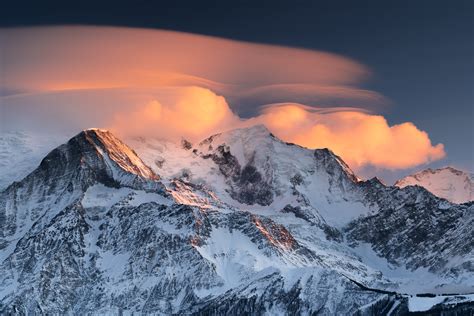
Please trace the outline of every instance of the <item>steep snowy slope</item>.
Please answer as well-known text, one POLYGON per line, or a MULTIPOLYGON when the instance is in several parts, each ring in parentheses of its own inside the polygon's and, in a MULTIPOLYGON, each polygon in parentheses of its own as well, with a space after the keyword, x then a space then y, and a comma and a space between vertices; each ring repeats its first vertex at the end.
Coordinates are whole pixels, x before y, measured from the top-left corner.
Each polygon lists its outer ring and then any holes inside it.
POLYGON ((427 169, 401 179, 396 182, 395 185, 402 188, 411 185, 418 185, 423 187, 438 197, 444 198, 454 203, 464 203, 474 200, 474 175, 451 167, 447 167, 439 169, 427 169))

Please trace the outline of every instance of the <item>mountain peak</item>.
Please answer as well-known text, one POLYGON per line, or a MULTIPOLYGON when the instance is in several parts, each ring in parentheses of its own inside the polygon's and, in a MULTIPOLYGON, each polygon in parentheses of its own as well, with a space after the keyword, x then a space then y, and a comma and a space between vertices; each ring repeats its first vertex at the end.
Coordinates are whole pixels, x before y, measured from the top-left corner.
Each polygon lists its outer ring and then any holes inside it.
POLYGON ((455 203, 462 203, 472 201, 474 198, 474 179, 473 175, 449 166, 437 169, 433 169, 429 168, 407 176, 397 181, 394 185, 401 188, 412 185, 418 185, 423 187, 435 195, 455 203))
POLYGON ((101 128, 88 128, 83 130, 85 132, 89 132, 106 133, 112 133, 109 130, 101 128))
POLYGON ((448 172, 452 173, 456 175, 461 175, 466 174, 468 173, 450 166, 446 166, 446 167, 435 169, 431 169, 433 173, 444 172, 448 172))
POLYGON ((37 186, 43 188, 50 187, 68 187, 68 191, 75 188, 82 190, 97 182, 111 186, 116 186, 120 185, 145 189, 162 189, 162 184, 158 182, 159 178, 137 155, 134 151, 107 130, 95 129, 89 129, 80 132, 65 143, 57 147, 47 154, 38 167, 20 182, 28 186, 37 186))
POLYGON ((267 127, 263 124, 256 124, 250 126, 236 129, 233 131, 239 131, 249 133, 260 133, 271 134, 271 133, 267 127))
POLYGON ((234 154, 237 154, 243 160, 239 159, 240 163, 244 163, 242 155, 253 156, 255 152, 259 153, 264 152, 266 153, 270 147, 272 147, 275 141, 284 143, 276 137, 262 124, 258 124, 247 127, 239 128, 216 134, 209 137, 200 142, 199 146, 204 152, 222 145, 233 147, 234 154), (247 153, 241 152, 243 150, 247 153), (239 154, 235 151, 239 151, 239 154))
POLYGON ((231 140, 239 138, 265 138, 269 136, 275 137, 268 129, 264 124, 258 124, 247 127, 238 128, 215 134, 203 140, 200 144, 207 144, 212 143, 214 139, 218 139, 220 138, 224 139, 231 140))
POLYGON ((106 159, 109 158, 119 166, 123 170, 136 175, 142 178, 152 180, 158 180, 159 178, 138 156, 134 151, 109 131, 104 129, 93 128, 82 131, 70 140, 82 140, 94 147, 100 155, 106 159))

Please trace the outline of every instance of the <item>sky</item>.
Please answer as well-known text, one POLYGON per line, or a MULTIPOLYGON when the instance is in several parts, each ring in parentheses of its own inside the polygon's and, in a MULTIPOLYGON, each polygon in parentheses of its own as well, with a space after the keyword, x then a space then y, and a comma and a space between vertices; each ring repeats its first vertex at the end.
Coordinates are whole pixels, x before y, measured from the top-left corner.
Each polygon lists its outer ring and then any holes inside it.
MULTIPOLYGON (((473 31, 474 3, 470 1, 454 1, 448 5, 441 1, 400 1, 391 3, 376 1, 334 1, 330 2, 306 1, 274 1, 196 2, 178 1, 164 4, 154 1, 82 3, 46 2, 10 2, 0 13, 0 26, 12 32, 14 27, 74 24, 148 28, 192 33, 248 42, 304 49, 297 50, 242 44, 236 51, 234 42, 215 43, 213 38, 197 37, 204 46, 228 52, 225 58, 209 49, 202 49, 199 62, 185 63, 190 57, 171 58, 173 50, 180 47, 180 33, 173 33, 172 45, 168 45, 169 55, 160 55, 167 61, 174 59, 178 65, 188 65, 193 70, 172 67, 168 70, 181 77, 163 76, 159 82, 165 86, 178 85, 180 92, 153 91, 159 98, 144 99, 139 107, 131 110, 125 106, 114 114, 111 126, 120 127, 132 118, 155 117, 147 123, 134 125, 147 130, 164 119, 156 116, 157 111, 166 117, 183 116, 183 105, 190 100, 204 100, 221 114, 219 122, 200 122, 204 134, 226 126, 236 126, 246 119, 256 123, 263 123, 280 132, 279 136, 309 147, 322 146, 333 147, 355 169, 364 176, 377 175, 390 182, 403 175, 422 168, 449 165, 472 171, 474 158, 473 102, 474 64, 473 31), (236 58, 253 61, 253 65, 228 67, 236 58), (346 142, 355 134, 361 154, 346 142), (282 126, 289 116, 296 120, 290 126, 282 126), (376 149, 366 143, 382 138, 376 149), (184 85, 198 85, 206 89, 192 90, 184 85), (268 56, 268 51, 272 52, 271 62, 261 56, 268 56), (292 55, 291 64, 284 57, 292 55)), ((112 76, 84 75, 82 82, 70 82, 60 87, 61 71, 56 73, 57 82, 44 82, 48 70, 40 62, 32 63, 32 56, 25 53, 23 58, 3 57, 2 95, 34 91, 42 96, 29 96, 35 100, 47 98, 51 90, 86 89, 75 100, 79 101, 104 98, 93 94, 106 88, 108 97, 123 100, 124 87, 143 85, 143 77, 129 76, 131 82, 111 82, 112 76), (33 67, 38 77, 36 81, 31 76, 33 67), (109 92, 119 86, 122 90, 109 92), (10 81, 5 83, 6 72, 10 81)), ((27 44, 16 42, 5 55, 23 44, 27 48, 40 37, 23 36, 27 44)), ((147 87, 155 90, 157 79, 147 80, 147 87)), ((126 99, 144 93, 128 90, 126 99)), ((109 70, 122 61, 117 57, 116 63, 110 62, 109 70)), ((169 127, 182 130, 189 124, 169 127)), ((71 94, 62 93, 64 100, 70 100, 71 94)), ((148 60, 153 57, 148 53, 140 56, 148 60)), ((16 101, 18 109, 26 104, 16 101)), ((3 100, 1 105, 14 102, 3 100)), ((163 68, 163 64, 157 63, 155 67, 163 68)), ((56 92, 51 98, 59 100, 56 92)), ((131 52, 123 52, 124 56, 130 56, 131 52)), ((205 111, 206 106, 195 107, 205 111)), ((37 56, 40 61, 48 57, 37 56)), ((5 109, 0 114, 6 118, 5 109)), ((111 116, 105 110, 103 116, 111 116)), ((55 50, 45 51, 50 55, 55 50)))

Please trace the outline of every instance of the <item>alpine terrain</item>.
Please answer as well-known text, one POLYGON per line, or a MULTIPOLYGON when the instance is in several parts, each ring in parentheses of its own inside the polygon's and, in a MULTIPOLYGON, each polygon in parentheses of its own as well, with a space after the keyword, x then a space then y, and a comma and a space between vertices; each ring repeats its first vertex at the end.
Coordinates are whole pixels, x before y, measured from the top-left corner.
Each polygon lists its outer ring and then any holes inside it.
POLYGON ((465 186, 446 187, 442 181, 451 170, 429 171, 427 176, 413 176, 397 182, 397 186, 387 186, 375 178, 365 181, 358 178, 339 156, 327 149, 312 150, 279 140, 261 125, 213 135, 195 144, 184 139, 178 143, 152 138, 133 138, 121 140, 105 129, 90 129, 81 132, 40 159, 43 149, 28 149, 27 137, 15 134, 2 138, 2 160, 8 159, 10 151, 19 162, 19 176, 12 171, 16 164, 8 163, 1 168, 0 217, 0 315, 78 314, 272 315, 403 315, 414 313, 437 315, 473 315, 474 309, 474 208, 471 177, 469 198, 465 198, 465 186), (22 140, 24 155, 13 147, 22 140))

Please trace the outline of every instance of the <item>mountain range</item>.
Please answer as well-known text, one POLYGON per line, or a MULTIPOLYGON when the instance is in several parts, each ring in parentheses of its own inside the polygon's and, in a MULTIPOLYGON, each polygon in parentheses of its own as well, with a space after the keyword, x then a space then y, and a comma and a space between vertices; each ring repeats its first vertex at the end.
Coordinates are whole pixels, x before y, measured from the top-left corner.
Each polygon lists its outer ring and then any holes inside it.
POLYGON ((45 149, 49 140, 28 142, 25 134, 4 134, 0 147, 3 161, 18 151, 16 162, 1 163, 0 205, 0 314, 99 314, 142 313, 149 314, 239 315, 244 314, 403 315, 413 312, 470 314, 474 311, 474 204, 457 185, 447 190, 432 185, 439 173, 446 184, 446 171, 431 171, 431 176, 414 176, 400 180, 395 186, 387 186, 377 179, 360 180, 342 159, 328 149, 312 150, 281 141, 261 125, 216 134, 196 144, 183 140, 179 142, 142 138, 121 140, 108 131, 100 129, 85 130, 46 154, 45 149), (36 168, 32 167, 40 154, 46 155, 36 168), (29 143, 35 143, 35 150, 29 149, 29 143))

